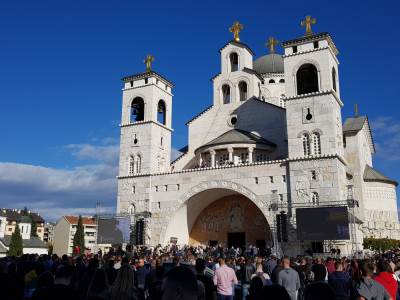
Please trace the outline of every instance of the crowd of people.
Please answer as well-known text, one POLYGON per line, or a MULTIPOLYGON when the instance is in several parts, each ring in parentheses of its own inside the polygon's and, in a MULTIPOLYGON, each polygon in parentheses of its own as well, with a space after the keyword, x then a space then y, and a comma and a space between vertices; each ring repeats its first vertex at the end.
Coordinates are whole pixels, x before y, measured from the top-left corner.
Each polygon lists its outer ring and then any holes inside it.
POLYGON ((163 299, 202 300, 231 300, 235 299, 252 300, 267 299, 298 300, 378 300, 399 299, 400 263, 400 252, 393 251, 360 259, 341 257, 316 258, 301 256, 289 258, 285 256, 279 259, 274 256, 259 252, 255 247, 240 251, 236 249, 225 249, 221 246, 209 247, 195 247, 170 245, 166 247, 122 249, 113 250, 106 254, 64 256, 50 255, 24 255, 20 257, 6 257, 0 259, 0 299, 5 300, 61 300, 65 299, 90 300, 159 300, 163 299))

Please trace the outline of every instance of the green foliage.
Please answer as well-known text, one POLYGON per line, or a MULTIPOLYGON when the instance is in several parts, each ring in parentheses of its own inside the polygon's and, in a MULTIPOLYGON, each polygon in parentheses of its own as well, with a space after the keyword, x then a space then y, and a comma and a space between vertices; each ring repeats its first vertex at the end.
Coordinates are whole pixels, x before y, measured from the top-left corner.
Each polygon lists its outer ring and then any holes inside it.
POLYGON ((84 229, 81 216, 79 216, 76 232, 73 239, 73 248, 75 252, 76 246, 78 246, 80 250, 80 252, 79 254, 83 254, 85 250, 84 233, 84 229))
POLYGON ((37 233, 37 225, 33 220, 32 216, 30 216, 31 220, 31 236, 37 237, 38 236, 37 233))
POLYGON ((368 238, 364 238, 364 242, 363 244, 365 249, 368 249, 379 252, 386 252, 386 251, 400 248, 400 240, 396 240, 387 238, 375 238, 372 237, 368 238))
POLYGON ((23 243, 22 238, 19 227, 17 224, 15 227, 15 230, 11 237, 11 242, 9 248, 8 254, 11 256, 21 256, 23 253, 23 243))

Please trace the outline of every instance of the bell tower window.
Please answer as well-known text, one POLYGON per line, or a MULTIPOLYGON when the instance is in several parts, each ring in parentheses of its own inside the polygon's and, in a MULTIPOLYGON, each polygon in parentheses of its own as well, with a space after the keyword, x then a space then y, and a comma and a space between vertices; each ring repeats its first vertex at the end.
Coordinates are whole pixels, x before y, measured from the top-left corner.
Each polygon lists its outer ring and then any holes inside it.
POLYGON ((131 120, 130 118, 131 123, 141 121, 145 120, 144 119, 144 101, 141 97, 137 97, 132 101, 131 108, 131 120))
POLYGON ((239 84, 240 101, 244 101, 247 100, 248 96, 247 98, 247 83, 243 81, 242 80, 239 84))
POLYGON ((310 138, 308 134, 306 133, 305 132, 302 136, 303 152, 305 156, 309 156, 310 154, 310 138))
POLYGON ((336 72, 335 68, 332 68, 332 83, 333 89, 336 93, 337 91, 336 79, 337 75, 336 77, 336 72))
POLYGON ((239 61, 237 53, 233 52, 234 53, 231 53, 229 57, 230 61, 231 72, 233 72, 238 71, 239 63, 239 61))
POLYGON ((157 114, 157 121, 162 124, 165 125, 166 125, 166 106, 164 100, 160 100, 158 103, 157 114))
POLYGON ((321 153, 321 149, 320 134, 316 132, 312 134, 313 150, 313 154, 318 155, 322 154, 321 153))
POLYGON ((309 93, 318 92, 319 90, 318 77, 318 73, 317 68, 312 64, 309 63, 302 65, 298 70, 296 74, 297 84, 297 94, 300 95, 309 93))
POLYGON ((231 102, 230 87, 230 86, 226 84, 222 86, 222 90, 223 102, 225 104, 229 104, 231 102))

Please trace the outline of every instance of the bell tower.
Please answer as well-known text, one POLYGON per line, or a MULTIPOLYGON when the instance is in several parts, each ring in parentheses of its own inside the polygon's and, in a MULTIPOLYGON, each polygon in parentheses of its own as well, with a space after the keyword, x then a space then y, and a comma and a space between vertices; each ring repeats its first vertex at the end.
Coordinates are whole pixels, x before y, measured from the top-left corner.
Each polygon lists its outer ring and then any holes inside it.
POLYGON ((170 81, 151 69, 151 65, 154 60, 153 55, 147 55, 144 61, 146 65, 146 71, 138 74, 129 76, 122 78, 124 85, 122 91, 123 95, 122 106, 122 114, 121 123, 119 175, 121 177, 164 172, 169 171, 171 154, 172 112, 172 91, 173 85, 170 81))
POLYGON ((339 62, 337 58, 338 51, 329 33, 323 33, 313 34, 310 26, 315 23, 315 19, 308 16, 301 24, 306 27, 305 35, 296 39, 283 42, 284 54, 286 100, 288 136, 289 157, 312 156, 326 154, 337 154, 343 156, 343 145, 341 111, 343 104, 340 98, 340 93, 338 77, 338 68, 339 62))
POLYGON ((346 171, 343 157, 344 153, 341 108, 343 104, 340 98, 340 93, 338 77, 338 67, 339 63, 337 57, 338 51, 329 33, 313 33, 311 27, 316 21, 308 15, 301 24, 307 28, 305 34, 299 38, 283 42, 284 54, 284 66, 286 95, 285 99, 287 120, 288 148, 291 196, 291 202, 296 203, 308 203, 315 206, 324 201, 339 201, 345 199, 345 185, 346 171))

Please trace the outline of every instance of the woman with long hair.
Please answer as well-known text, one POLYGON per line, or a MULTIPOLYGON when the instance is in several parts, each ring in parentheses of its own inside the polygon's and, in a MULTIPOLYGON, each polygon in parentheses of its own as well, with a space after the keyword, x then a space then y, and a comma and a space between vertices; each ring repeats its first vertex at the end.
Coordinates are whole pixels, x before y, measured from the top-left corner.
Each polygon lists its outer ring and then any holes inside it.
POLYGON ((134 283, 134 272, 132 268, 129 264, 125 264, 121 266, 118 272, 116 279, 113 284, 111 288, 111 300, 137 300, 137 292, 134 283))

